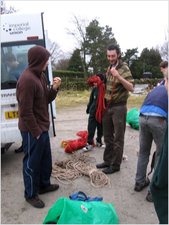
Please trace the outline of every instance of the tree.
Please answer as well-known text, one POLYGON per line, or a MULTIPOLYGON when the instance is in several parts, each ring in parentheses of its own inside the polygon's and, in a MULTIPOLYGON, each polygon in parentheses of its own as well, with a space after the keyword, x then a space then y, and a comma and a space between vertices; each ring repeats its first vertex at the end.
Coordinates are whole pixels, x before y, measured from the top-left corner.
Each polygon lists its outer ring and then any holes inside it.
POLYGON ((132 49, 127 49, 122 58, 123 61, 127 63, 130 68, 132 74, 134 79, 139 79, 142 74, 142 62, 139 61, 138 58, 139 60, 137 53, 138 55, 138 48, 134 48, 132 49))
POLYGON ((161 61, 162 60, 160 55, 159 50, 153 48, 149 50, 148 48, 144 48, 141 53, 140 57, 130 66, 132 73, 133 71, 138 74, 136 76, 141 78, 142 77, 144 72, 150 72, 152 73, 154 78, 161 78, 162 76, 161 72, 160 71, 159 65, 161 61), (141 69, 142 67, 142 71, 141 69))
POLYGON ((9 6, 9 8, 7 8, 5 2, 2 0, 1 1, 1 14, 10 14, 18 11, 15 9, 13 8, 15 7, 9 6))
POLYGON ((161 61, 161 56, 158 49, 154 49, 152 48, 149 50, 148 48, 144 48, 140 56, 140 60, 144 61, 144 62, 146 66, 150 65, 155 66, 159 66, 159 65, 161 61))
POLYGON ((81 50, 77 49, 75 50, 74 51, 69 61, 69 63, 68 70, 75 71, 83 71, 82 58, 81 60, 80 51, 81 50))
POLYGON ((160 54, 163 60, 168 61, 168 42, 166 39, 165 41, 161 47, 159 48, 160 54))
POLYGON ((161 57, 159 51, 156 49, 151 48, 153 49, 144 48, 141 53, 139 58, 137 55, 137 48, 133 48, 135 49, 128 49, 125 54, 123 58, 122 56, 123 61, 125 61, 127 62, 129 66, 134 79, 139 79, 144 77, 143 74, 144 72, 148 72, 152 73, 153 77, 156 78, 161 78, 162 76, 161 72, 160 71, 159 65, 161 61, 161 57))
POLYGON ((117 44, 117 42, 115 38, 114 39, 114 35, 112 32, 112 28, 111 28, 108 26, 107 25, 104 27, 99 26, 99 22, 95 19, 96 20, 92 20, 86 29, 86 40, 87 38, 85 45, 86 43, 87 54, 91 57, 89 62, 88 63, 88 69, 89 67, 93 69, 93 73, 104 72, 107 67, 106 49, 109 44, 117 44))
POLYGON ((137 60, 138 58, 137 53, 138 55, 138 48, 135 48, 131 49, 127 49, 125 53, 123 54, 126 54, 122 57, 123 61, 124 61, 130 66, 131 65, 133 61, 137 60))
POLYGON ((105 27, 101 27, 96 19, 92 20, 86 27, 84 20, 80 20, 79 21, 77 17, 74 17, 75 31, 72 31, 68 33, 72 35, 76 38, 76 39, 78 43, 80 51, 80 55, 82 59, 83 70, 86 75, 89 70, 90 69, 91 69, 93 73, 101 72, 105 72, 106 68, 107 68, 106 49, 109 44, 117 44, 117 42, 112 32, 112 28, 106 25, 105 27))
POLYGON ((59 60, 64 58, 64 54, 62 50, 61 50, 59 46, 56 42, 52 42, 51 40, 48 40, 49 48, 49 50, 51 54, 51 61, 52 67, 55 67, 55 65, 58 61, 59 60))
POLYGON ((69 59, 68 59, 62 58, 64 59, 59 59, 57 63, 55 64, 53 68, 56 70, 67 70, 69 63, 69 59))
POLYGON ((78 46, 80 50, 82 62, 83 70, 85 75, 87 75, 87 70, 88 70, 86 62, 86 55, 87 57, 86 50, 86 44, 85 46, 86 40, 86 29, 85 31, 87 21, 83 19, 79 19, 75 16, 74 15, 72 22, 75 26, 75 30, 68 30, 68 34, 72 35, 76 40, 78 44, 78 46))
POLYGON ((131 66, 130 64, 130 69, 133 77, 134 79, 138 79, 142 78, 143 72, 143 63, 138 59, 134 60, 133 59, 131 66))

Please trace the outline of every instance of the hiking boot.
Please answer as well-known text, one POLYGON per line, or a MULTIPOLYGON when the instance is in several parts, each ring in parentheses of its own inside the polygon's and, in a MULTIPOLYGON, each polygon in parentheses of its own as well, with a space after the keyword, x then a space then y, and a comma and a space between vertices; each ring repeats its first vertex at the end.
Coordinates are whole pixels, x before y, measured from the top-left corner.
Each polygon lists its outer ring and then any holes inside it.
POLYGON ((148 191, 146 198, 147 201, 149 202, 153 202, 152 195, 150 191, 148 191))
POLYGON ((97 163, 96 168, 101 169, 109 167, 109 165, 108 165, 104 162, 99 164, 98 165, 97 163))
POLYGON ((26 198, 26 201, 34 207, 37 208, 44 208, 45 204, 44 203, 41 199, 40 200, 38 196, 37 196, 30 198, 26 198))
POLYGON ((136 182, 134 189, 135 191, 139 192, 143 190, 143 189, 149 185, 150 181, 149 179, 146 179, 144 183, 142 184, 140 184, 136 182))
POLYGON ((106 168, 101 171, 106 174, 110 174, 120 171, 120 168, 114 168, 111 166, 110 166, 106 168))
POLYGON ((91 151, 93 149, 93 145, 87 144, 83 149, 83 151, 88 152, 86 151, 91 151))
POLYGON ((50 185, 44 188, 39 189, 39 194, 45 194, 45 193, 54 191, 58 189, 59 187, 59 185, 57 184, 50 184, 50 185))

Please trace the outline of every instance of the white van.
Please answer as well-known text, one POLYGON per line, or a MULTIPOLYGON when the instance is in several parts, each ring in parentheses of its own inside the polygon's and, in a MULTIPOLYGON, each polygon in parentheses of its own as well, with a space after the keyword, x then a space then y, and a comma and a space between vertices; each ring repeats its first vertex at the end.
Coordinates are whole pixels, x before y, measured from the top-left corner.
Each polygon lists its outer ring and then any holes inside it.
MULTIPOLYGON (((49 51, 45 30, 44 32, 43 16, 43 12, 38 14, 7 14, 1 15, 1 150, 9 148, 12 143, 17 142, 22 142, 20 132, 18 128, 18 106, 16 98, 16 84, 19 77, 28 64, 27 59, 27 53, 30 48, 36 45, 40 45, 46 47, 49 51)), ((50 131, 50 135, 55 136, 55 132, 54 119, 56 116, 56 111, 55 100, 49 105, 51 124, 50 131)), ((50 84, 53 78, 52 75, 52 69, 50 61, 48 68, 46 75, 50 84)))

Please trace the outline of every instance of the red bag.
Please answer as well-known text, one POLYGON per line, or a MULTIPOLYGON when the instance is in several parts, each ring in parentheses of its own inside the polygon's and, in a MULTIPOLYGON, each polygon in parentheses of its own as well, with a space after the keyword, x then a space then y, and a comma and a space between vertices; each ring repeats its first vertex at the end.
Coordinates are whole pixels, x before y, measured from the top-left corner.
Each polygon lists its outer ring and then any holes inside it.
POLYGON ((75 139, 77 140, 72 140, 62 141, 61 146, 65 148, 65 152, 67 153, 71 153, 84 147, 87 145, 87 141, 88 133, 87 131, 80 131, 75 134, 81 138, 75 139))

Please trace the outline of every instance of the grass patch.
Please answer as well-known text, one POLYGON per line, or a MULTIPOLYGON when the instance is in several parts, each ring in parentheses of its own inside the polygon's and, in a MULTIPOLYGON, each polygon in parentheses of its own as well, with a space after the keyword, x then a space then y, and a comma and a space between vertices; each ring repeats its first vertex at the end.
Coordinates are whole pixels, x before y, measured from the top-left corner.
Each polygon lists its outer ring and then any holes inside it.
POLYGON ((90 93, 90 91, 86 90, 82 91, 78 91, 68 90, 66 91, 59 91, 58 96, 57 94, 56 100, 57 108, 69 107, 81 105, 87 104, 89 99, 90 93))
MULTIPOLYGON (((68 91, 59 91, 59 92, 56 99, 57 108, 71 107, 83 105, 88 103, 90 94, 90 90, 78 91, 70 90, 66 90, 68 91)), ((132 108, 136 108, 140 109, 141 106, 145 98, 146 94, 142 95, 135 95, 131 94, 128 100, 128 104, 127 105, 129 111, 132 108)))
POLYGON ((137 95, 131 94, 129 98, 128 99, 127 106, 129 111, 131 108, 137 108, 139 110, 147 94, 139 95, 137 95))

